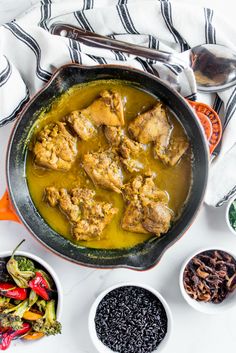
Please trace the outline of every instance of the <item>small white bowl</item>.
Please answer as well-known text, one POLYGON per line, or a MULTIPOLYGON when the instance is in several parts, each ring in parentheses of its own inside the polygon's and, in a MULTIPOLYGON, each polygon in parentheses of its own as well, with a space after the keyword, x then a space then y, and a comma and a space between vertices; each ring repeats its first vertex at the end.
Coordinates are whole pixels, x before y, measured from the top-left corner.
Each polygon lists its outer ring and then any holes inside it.
MULTIPOLYGON (((57 303, 57 311, 56 309, 57 316, 57 320, 60 320, 62 312, 63 300, 63 292, 61 284, 57 275, 51 266, 41 258, 31 253, 22 251, 16 251, 15 255, 24 256, 36 262, 41 265, 43 269, 44 269, 49 273, 53 280, 55 284, 58 296, 57 303)), ((4 252, 0 252, 0 258, 3 258, 10 257, 12 253, 12 251, 6 251, 4 252)))
POLYGON ((221 303, 217 304, 209 302, 204 302, 198 301, 190 297, 187 293, 184 287, 183 280, 183 276, 185 268, 192 258, 201 253, 206 251, 213 250, 218 250, 223 251, 229 254, 233 257, 236 258, 236 254, 224 248, 214 247, 216 248, 212 247, 211 248, 207 248, 201 249, 194 253, 185 260, 182 266, 180 271, 179 282, 180 289, 183 296, 183 297, 190 306, 196 310, 197 310, 203 313, 210 314, 216 314, 224 312, 227 310, 232 309, 236 304, 236 290, 228 295, 221 303))
POLYGON ((156 350, 151 353, 160 353, 169 341, 173 328, 173 319, 171 311, 167 303, 160 293, 151 287, 147 285, 133 282, 129 282, 127 283, 123 283, 115 285, 107 289, 100 294, 93 303, 89 313, 88 322, 89 331, 91 339, 95 347, 99 353, 116 353, 108 347, 103 344, 99 339, 96 332, 95 319, 97 308, 102 299, 110 292, 117 288, 128 286, 133 286, 145 289, 155 295, 161 302, 166 312, 167 318, 167 331, 165 336, 161 343, 158 346, 156 350))
POLYGON ((236 199, 235 196, 229 200, 227 205, 226 210, 225 216, 226 218, 226 222, 230 231, 235 235, 236 235, 236 229, 235 231, 231 224, 229 218, 229 210, 232 204, 236 199))

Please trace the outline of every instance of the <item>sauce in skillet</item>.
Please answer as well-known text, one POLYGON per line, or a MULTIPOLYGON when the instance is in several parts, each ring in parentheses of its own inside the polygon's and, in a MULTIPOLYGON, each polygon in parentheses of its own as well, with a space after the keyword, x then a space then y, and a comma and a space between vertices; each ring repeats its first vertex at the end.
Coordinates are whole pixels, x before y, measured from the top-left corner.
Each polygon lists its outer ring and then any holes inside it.
MULTIPOLYGON (((29 188, 32 199, 36 207, 42 216, 49 225, 60 234, 74 242, 75 241, 70 231, 71 227, 65 215, 56 207, 50 207, 43 199, 44 191, 45 187, 53 185, 59 188, 61 187, 69 189, 78 186, 94 189, 98 198, 105 201, 112 202, 115 207, 119 208, 119 213, 115 216, 110 224, 103 230, 104 239, 85 242, 77 242, 77 244, 88 247, 99 248, 129 248, 148 239, 153 235, 139 234, 125 231, 121 228, 120 224, 124 208, 123 196, 114 192, 95 187, 80 165, 82 156, 89 151, 95 151, 102 147, 108 147, 108 143, 104 135, 101 126, 97 135, 89 141, 78 140, 78 156, 71 170, 64 172, 41 168, 34 163, 33 155, 30 149, 28 152, 26 170, 26 174, 29 188)), ((31 143, 34 143, 36 134, 47 124, 54 121, 59 121, 70 112, 74 110, 85 108, 94 101, 102 90, 107 89, 112 89, 120 93, 125 103, 124 109, 126 128, 129 122, 139 114, 151 108, 158 101, 154 97, 126 83, 115 80, 113 81, 98 81, 87 84, 77 85, 71 88, 59 98, 55 100, 49 109, 45 109, 40 115, 34 128, 31 143)), ((170 198, 169 207, 178 215, 180 214, 189 192, 191 184, 191 152, 190 148, 175 167, 167 167, 160 161, 153 158, 153 150, 149 144, 147 150, 139 159, 145 166, 144 172, 150 169, 156 174, 156 183, 159 188, 168 192, 170 198)), ((185 132, 182 126, 173 114, 168 110, 168 117, 174 127, 172 131, 173 136, 184 136, 185 132)), ((124 173, 125 178, 123 182, 127 182, 132 175, 124 173)))

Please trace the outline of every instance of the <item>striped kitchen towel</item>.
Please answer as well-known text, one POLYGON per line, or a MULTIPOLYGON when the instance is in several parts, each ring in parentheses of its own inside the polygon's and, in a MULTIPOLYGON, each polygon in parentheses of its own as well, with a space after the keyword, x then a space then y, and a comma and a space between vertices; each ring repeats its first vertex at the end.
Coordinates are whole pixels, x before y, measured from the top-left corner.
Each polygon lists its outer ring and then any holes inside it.
POLYGON ((87 65, 104 64, 115 64, 132 66, 161 77, 180 89, 180 93, 186 98, 199 100, 211 104, 221 117, 224 131, 220 153, 211 169, 210 178, 206 201, 212 205, 220 205, 235 191, 236 179, 235 155, 236 147, 236 87, 231 88, 214 96, 205 94, 197 95, 194 75, 188 65, 177 62, 171 65, 152 60, 146 60, 119 52, 90 47, 71 39, 51 35, 49 31, 51 25, 60 22, 73 25, 121 40, 149 47, 172 52, 181 53, 196 45, 204 43, 213 43, 222 44, 236 50, 236 32, 222 16, 215 13, 211 9, 174 1, 140 0, 71 0, 67 1, 59 0, 42 0, 40 4, 36 5, 14 21, 5 24, 0 27, 0 127, 14 120, 30 97, 48 81, 55 70, 62 65, 71 62, 87 65), (222 166, 226 168, 229 173, 222 173, 222 166), (227 175, 227 181, 223 179, 227 175))

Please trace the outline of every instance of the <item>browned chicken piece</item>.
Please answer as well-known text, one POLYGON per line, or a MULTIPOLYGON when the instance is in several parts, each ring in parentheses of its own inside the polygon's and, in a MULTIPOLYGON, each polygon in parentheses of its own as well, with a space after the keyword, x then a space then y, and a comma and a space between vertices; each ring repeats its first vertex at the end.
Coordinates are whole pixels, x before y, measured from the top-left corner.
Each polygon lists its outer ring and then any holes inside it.
POLYGON ((135 159, 130 158, 124 159, 126 158, 121 158, 121 161, 125 167, 130 173, 137 172, 141 171, 144 167, 144 165, 142 163, 135 159))
POLYGON ((125 183, 124 189, 124 193, 123 195, 126 201, 129 202, 135 199, 141 199, 144 204, 146 204, 150 201, 158 201, 167 204, 169 200, 168 194, 164 191, 159 189, 155 184, 153 178, 154 177, 144 177, 140 175, 139 175, 126 184, 125 183))
POLYGON ((114 147, 118 147, 119 146, 123 135, 123 129, 122 131, 121 127, 109 126, 105 126, 104 131, 105 136, 109 143, 114 147))
POLYGON ((37 137, 37 140, 33 148, 33 152, 35 157, 35 163, 41 166, 52 169, 57 170, 61 170, 66 171, 70 169, 72 165, 75 160, 77 153, 77 149, 76 145, 77 139, 70 134, 65 127, 65 123, 60 122, 47 125, 40 131, 37 137))
POLYGON ((158 141, 162 146, 167 146, 172 127, 169 122, 166 112, 161 103, 157 103, 152 109, 142 114, 137 116, 129 125, 129 131, 134 138, 136 140, 144 144, 154 141, 158 141))
POLYGON ((143 227, 142 223, 143 219, 143 208, 141 202, 138 200, 134 200, 136 201, 131 201, 127 206, 126 208, 123 216, 121 225, 123 229, 128 231, 146 234, 150 232, 143 227))
POLYGON ((125 167, 130 173, 137 172, 138 172, 144 168, 143 164, 137 159, 139 155, 140 152, 143 151, 143 145, 137 142, 132 140, 126 136, 124 136, 121 140, 121 142, 119 146, 119 152, 122 157, 121 156, 121 161, 125 167))
POLYGON ((83 188, 75 187, 77 188, 73 188, 70 193, 71 195, 71 199, 74 204, 78 204, 78 205, 83 202, 85 202, 89 207, 89 205, 94 203, 94 201, 93 199, 95 195, 95 191, 91 190, 92 189, 83 188))
POLYGON ((96 133, 97 131, 96 129, 90 120, 85 117, 81 111, 72 111, 66 118, 66 120, 76 133, 82 140, 86 141, 93 137, 96 133))
POLYGON ((122 228, 130 231, 142 233, 153 233, 158 236, 163 233, 166 233, 170 227, 170 223, 174 213, 167 207, 168 201, 168 194, 164 191, 158 189, 154 182, 152 177, 137 176, 124 186, 124 198, 127 204, 122 221, 122 228))
POLYGON ((143 219, 142 224, 145 230, 146 230, 151 233, 153 233, 159 236, 163 233, 166 233, 170 227, 170 223, 173 215, 173 212, 164 204, 160 202, 155 202, 153 201, 149 203, 143 208, 143 219))
POLYGON ((140 193, 140 198, 142 199, 142 203, 145 205, 151 200, 157 201, 160 202, 167 204, 169 200, 169 196, 167 192, 159 189, 154 182, 153 177, 145 177, 144 180, 143 184, 140 189, 139 191, 140 193))
POLYGON ((77 240, 90 240, 100 238, 104 229, 111 221, 114 216, 119 210, 115 208, 109 203, 95 201, 90 207, 86 204, 82 204, 82 215, 80 221, 76 222, 76 223, 73 229, 73 234, 77 240))
POLYGON ((98 185, 106 189, 112 190, 118 193, 121 193, 121 188, 123 185, 123 177, 119 157, 115 152, 110 149, 104 151, 88 153, 84 155, 83 160, 83 167, 95 185, 98 185))
POLYGON ((167 165, 173 166, 176 165, 181 158, 187 150, 189 146, 189 143, 186 138, 182 137, 178 137, 180 138, 172 138, 169 144, 166 148, 161 146, 157 143, 154 147, 154 157, 159 159, 167 165))
POLYGON ((58 189, 52 186, 50 187, 46 187, 45 190, 45 197, 46 201, 50 204, 51 207, 55 207, 57 205, 60 198, 60 194, 58 189))
POLYGON ((76 240, 90 240, 100 238, 104 229, 111 221, 114 216, 118 211, 118 209, 114 208, 112 204, 100 201, 94 200, 95 192, 89 189, 76 187, 69 192, 64 188, 58 189, 52 186, 45 189, 45 200, 53 207, 59 205, 60 209, 66 214, 72 226, 72 231, 76 240))
POLYGON ((124 200, 128 203, 129 203, 134 200, 139 200, 140 198, 140 193, 139 191, 143 183, 143 176, 140 175, 132 179, 127 183, 124 185, 123 190, 123 194, 124 200))
POLYGON ((82 114, 96 125, 123 126, 124 124, 124 116, 123 105, 121 97, 119 93, 112 91, 105 90, 100 93, 100 97, 92 102, 93 103, 86 108, 81 110, 82 114))
POLYGON ((126 136, 124 136, 121 141, 119 148, 119 151, 123 158, 128 158, 132 156, 133 157, 138 156, 139 153, 143 150, 143 146, 139 143, 135 141, 132 140, 126 136))
POLYGON ((62 188, 58 189, 52 186, 50 187, 46 187, 45 190, 45 200, 49 202, 50 206, 54 207, 59 204, 61 210, 67 215, 70 221, 75 222, 80 218, 81 211, 78 205, 73 203, 71 199, 71 195, 69 194, 65 188, 62 188))
POLYGON ((120 159, 122 163, 125 167, 130 173, 137 172, 143 169, 143 164, 138 160, 134 157, 138 157, 139 153, 144 149, 143 145, 135 141, 124 135, 124 131, 120 127, 116 127, 106 126, 104 130, 105 135, 108 141, 112 146, 116 148, 121 157, 120 159))

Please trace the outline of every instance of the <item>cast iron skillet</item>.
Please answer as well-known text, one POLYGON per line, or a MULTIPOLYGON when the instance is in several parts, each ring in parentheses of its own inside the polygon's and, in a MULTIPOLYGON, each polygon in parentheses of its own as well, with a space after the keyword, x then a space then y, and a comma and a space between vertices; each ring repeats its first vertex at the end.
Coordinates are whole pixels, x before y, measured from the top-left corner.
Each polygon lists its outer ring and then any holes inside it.
POLYGON ((107 65, 103 66, 85 67, 75 64, 69 64, 56 71, 52 78, 47 84, 28 104, 21 114, 17 123, 14 128, 10 139, 7 156, 7 179, 9 195, 14 208, 21 221, 36 238, 50 249, 63 257, 76 263, 94 267, 106 268, 121 267, 144 270, 154 266, 167 248, 180 238, 190 225, 201 203, 205 191, 208 173, 208 152, 203 131, 194 112, 182 97, 167 84, 151 75, 131 68, 107 65), (192 144, 193 158, 193 181, 190 195, 181 217, 173 226, 168 233, 159 239, 155 237, 146 242, 129 249, 116 250, 92 249, 77 246, 61 236, 50 227, 39 214, 30 197, 25 174, 27 147, 33 126, 38 117, 40 110, 48 106, 58 96, 74 85, 101 79, 109 80, 116 79, 128 81, 133 85, 159 98, 172 109, 184 126, 192 144))

